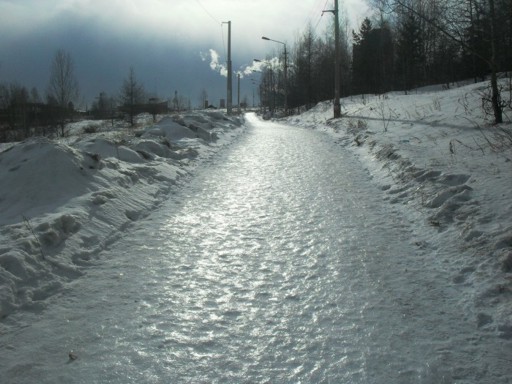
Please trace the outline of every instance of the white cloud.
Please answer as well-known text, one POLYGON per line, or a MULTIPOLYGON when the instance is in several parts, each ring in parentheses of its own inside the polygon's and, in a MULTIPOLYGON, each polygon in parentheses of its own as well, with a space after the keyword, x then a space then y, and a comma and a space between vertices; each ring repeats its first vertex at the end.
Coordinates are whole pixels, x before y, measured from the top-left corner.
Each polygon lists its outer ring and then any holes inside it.
POLYGON ((273 58, 260 61, 253 61, 252 65, 242 67, 240 70, 241 75, 248 76, 255 72, 260 72, 267 68, 282 68, 283 64, 278 57, 273 57, 273 58))
MULTIPOLYGON (((226 65, 222 64, 219 62, 220 56, 214 49, 210 49, 209 52, 210 61, 209 65, 212 70, 218 72, 222 76, 227 77, 228 70, 227 69, 226 65)), ((202 60, 205 62, 208 56, 203 53, 201 53, 202 60)))
MULTIPOLYGON (((236 75, 240 74, 240 78, 251 75, 255 72, 262 72, 266 68, 282 68, 283 64, 277 56, 272 58, 260 61, 254 61, 249 65, 243 65, 238 68, 238 70, 233 70, 233 74, 236 75)), ((219 73, 222 77, 227 77, 228 72, 227 67, 227 63, 225 64, 221 61, 219 53, 213 49, 209 49, 209 53, 200 52, 201 61, 205 62, 209 60, 209 65, 212 70, 219 73)))
POLYGON ((264 68, 266 63, 264 62, 259 62, 253 61, 253 63, 249 66, 244 67, 246 68, 241 68, 241 71, 243 75, 247 76, 255 72, 261 72, 263 68, 264 68))

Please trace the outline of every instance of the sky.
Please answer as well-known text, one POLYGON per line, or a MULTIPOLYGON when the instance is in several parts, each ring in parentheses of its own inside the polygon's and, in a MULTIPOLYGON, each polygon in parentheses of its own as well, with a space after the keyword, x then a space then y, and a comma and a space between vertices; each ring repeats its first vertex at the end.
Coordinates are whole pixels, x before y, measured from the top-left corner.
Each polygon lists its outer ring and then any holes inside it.
MULTIPOLYGON (((228 27, 226 21, 231 21, 233 70, 242 72, 241 97, 246 97, 251 105, 255 87, 253 79, 258 83, 257 73, 249 74, 247 68, 252 66, 254 58, 264 59, 278 54, 283 45, 262 40, 262 35, 283 42, 290 48, 309 22, 321 34, 329 25, 329 13, 322 15, 322 10, 333 8, 333 0, 59 0, 0 0, 0 83, 18 83, 30 89, 35 86, 43 96, 46 92, 52 59, 59 48, 69 52, 74 62, 75 73, 80 86, 81 99, 76 102, 83 106, 88 106, 101 91, 116 96, 131 66, 138 80, 145 86, 145 90, 166 100, 176 93, 190 99, 193 106, 199 103, 201 91, 206 90, 211 104, 218 105, 220 98, 225 98, 228 27)), ((368 11, 365 0, 340 0, 340 6, 356 29, 368 11)), ((233 99, 236 104, 236 80, 233 99)))

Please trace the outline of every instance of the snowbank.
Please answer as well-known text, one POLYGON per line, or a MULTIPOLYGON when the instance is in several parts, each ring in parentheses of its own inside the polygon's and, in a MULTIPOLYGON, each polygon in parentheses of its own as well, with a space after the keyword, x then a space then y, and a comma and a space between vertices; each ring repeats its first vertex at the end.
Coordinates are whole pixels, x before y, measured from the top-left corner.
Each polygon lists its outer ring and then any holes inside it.
POLYGON ((114 242, 131 223, 147 215, 162 202, 175 184, 195 166, 226 144, 242 130, 242 118, 229 117, 219 112, 195 112, 161 118, 158 124, 148 125, 148 116, 141 116, 138 121, 146 127, 134 129, 119 127, 109 127, 109 122, 81 122, 68 126, 69 137, 59 140, 35 138, 13 145, 6 145, 0 155, 0 244, 0 320, 19 308, 36 310, 44 306, 44 300, 59 291, 64 283, 85 273, 86 267, 94 264, 100 252, 114 242), (84 134, 92 130, 95 134, 84 134))
MULTIPOLYGON (((460 298, 478 327, 493 332, 506 339, 512 339, 512 129, 510 108, 505 110, 508 122, 497 126, 492 124, 492 116, 484 112, 483 97, 488 93, 488 83, 478 83, 445 90, 424 89, 407 95, 395 93, 377 96, 359 96, 342 100, 343 119, 332 120, 332 103, 321 103, 303 115, 288 118, 289 122, 300 126, 328 131, 345 148, 352 151, 360 158, 383 191, 386 202, 402 210, 404 218, 427 230, 430 235, 416 246, 432 248, 432 263, 451 271, 453 278, 447 285, 463 286, 465 294, 460 298)), ((501 84, 508 93, 508 82, 501 84)))

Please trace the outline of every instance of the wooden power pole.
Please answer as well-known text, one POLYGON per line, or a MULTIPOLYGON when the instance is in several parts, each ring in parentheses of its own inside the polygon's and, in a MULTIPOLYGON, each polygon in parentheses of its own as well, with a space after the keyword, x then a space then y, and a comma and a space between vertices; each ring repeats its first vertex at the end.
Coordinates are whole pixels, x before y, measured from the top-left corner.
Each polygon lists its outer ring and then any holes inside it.
POLYGON ((338 0, 335 0, 335 7, 334 11, 335 21, 335 83, 334 106, 334 118, 341 118, 340 92, 340 77, 341 63, 340 44, 339 17, 339 13, 338 0))
POLYGON ((334 118, 341 118, 340 92, 340 81, 341 61, 340 42, 339 19, 339 11, 338 0, 334 0, 334 10, 325 10, 322 12, 329 12, 334 14, 335 20, 335 80, 334 103, 333 111, 334 113, 334 118))
POLYGON ((231 45, 231 21, 229 21, 228 24, 228 63, 227 86, 227 111, 228 115, 232 115, 232 68, 231 45))
POLYGON ((231 21, 222 23, 224 24, 228 24, 228 43, 227 74, 227 114, 230 115, 232 114, 232 71, 231 48, 231 21))

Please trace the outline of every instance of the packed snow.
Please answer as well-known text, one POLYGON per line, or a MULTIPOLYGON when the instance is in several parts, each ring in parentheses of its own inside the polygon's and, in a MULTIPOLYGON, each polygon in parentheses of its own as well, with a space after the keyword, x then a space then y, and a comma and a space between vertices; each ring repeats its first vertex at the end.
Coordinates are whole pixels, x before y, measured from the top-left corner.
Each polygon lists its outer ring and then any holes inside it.
POLYGON ((45 299, 58 292, 65 283, 82 276, 88 265, 96 262, 100 252, 116 241, 131 223, 145 216, 158 207, 175 186, 201 159, 209 156, 241 132, 243 119, 238 117, 227 117, 219 111, 185 113, 173 116, 161 116, 158 123, 152 124, 150 115, 140 115, 137 127, 112 126, 110 121, 83 121, 68 125, 68 135, 63 139, 32 138, 16 144, 5 144, 0 155, 0 177, 2 188, 0 194, 0 242, 0 318, 4 319, 15 310, 33 310, 45 307, 45 299))
MULTIPOLYGON (((386 195, 387 203, 402 210, 409 220, 420 224, 417 229, 422 235, 416 246, 449 253, 454 259, 445 265, 454 283, 464 287, 460 300, 476 329, 493 334, 508 343, 512 340, 512 138, 511 110, 506 108, 506 124, 494 125, 482 102, 488 88, 488 82, 417 90, 408 94, 366 95, 342 99, 343 118, 332 119, 332 102, 325 102, 299 115, 283 119, 287 124, 326 131, 345 150, 357 157, 386 195)), ((13 324, 5 324, 11 313, 45 309, 49 297, 61 292, 66 284, 81 277, 91 265, 101 264, 101 252, 110 247, 138 220, 145 217, 162 204, 190 171, 244 132, 243 117, 228 117, 222 113, 201 111, 161 117, 157 123, 151 123, 148 116, 142 116, 137 128, 110 127, 110 122, 85 121, 68 126, 69 135, 62 139, 33 138, 20 143, 4 144, 0 156, 0 226, 0 334, 9 332, 13 324)))

